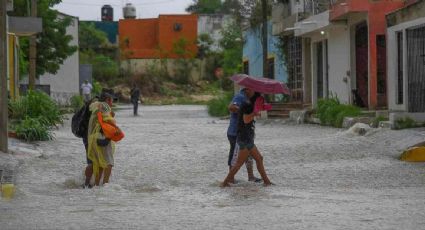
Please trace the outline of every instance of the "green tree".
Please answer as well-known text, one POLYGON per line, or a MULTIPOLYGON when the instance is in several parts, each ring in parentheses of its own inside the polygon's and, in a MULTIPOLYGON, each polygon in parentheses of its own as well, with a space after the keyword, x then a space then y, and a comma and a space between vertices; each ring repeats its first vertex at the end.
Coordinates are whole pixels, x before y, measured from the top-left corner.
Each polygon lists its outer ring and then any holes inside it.
POLYGON ((209 14, 220 13, 222 8, 222 4, 221 0, 193 0, 193 3, 186 8, 186 11, 191 13, 204 14, 209 14))
MULTIPOLYGON (((37 35, 37 52, 36 71, 37 77, 46 73, 56 74, 64 60, 71 55, 77 50, 77 46, 70 45, 70 41, 72 41, 73 37, 66 34, 66 28, 71 25, 72 21, 70 17, 64 15, 60 15, 58 11, 50 8, 53 6, 61 2, 61 0, 38 0, 37 10, 38 16, 42 18, 43 24, 43 29, 41 33, 37 35)), ((14 16, 29 16, 29 1, 25 0, 14 0, 14 11, 8 14, 14 16)), ((23 52, 23 58, 28 61, 29 43, 27 42, 28 38, 22 38, 21 49, 23 52)))
POLYGON ((90 49, 80 53, 80 64, 91 64, 93 69, 93 73, 94 79, 100 82, 113 84, 119 75, 119 67, 117 63, 109 57, 98 53, 90 49))
POLYGON ((241 68, 242 56, 243 44, 242 35, 242 31, 241 27, 236 23, 238 22, 233 22, 225 27, 222 31, 222 38, 220 42, 220 46, 222 47, 223 51, 223 55, 222 64, 224 71, 225 75, 231 75, 240 72, 241 68))
POLYGON ((80 22, 79 31, 79 46, 80 50, 85 49, 93 49, 102 47, 107 45, 108 41, 107 38, 107 34, 104 32, 95 28, 95 26, 93 22, 80 22))

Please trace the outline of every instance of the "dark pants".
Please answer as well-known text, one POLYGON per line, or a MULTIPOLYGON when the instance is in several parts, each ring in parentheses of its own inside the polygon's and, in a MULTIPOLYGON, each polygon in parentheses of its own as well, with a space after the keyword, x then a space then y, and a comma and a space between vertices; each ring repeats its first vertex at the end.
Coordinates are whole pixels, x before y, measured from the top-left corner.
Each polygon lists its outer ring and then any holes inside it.
POLYGON ((231 163, 233 158, 236 142, 237 136, 235 136, 227 135, 230 145, 229 155, 228 160, 228 166, 231 166, 231 163))
POLYGON ((132 100, 133 108, 134 115, 137 115, 138 113, 138 101, 136 100, 132 100))

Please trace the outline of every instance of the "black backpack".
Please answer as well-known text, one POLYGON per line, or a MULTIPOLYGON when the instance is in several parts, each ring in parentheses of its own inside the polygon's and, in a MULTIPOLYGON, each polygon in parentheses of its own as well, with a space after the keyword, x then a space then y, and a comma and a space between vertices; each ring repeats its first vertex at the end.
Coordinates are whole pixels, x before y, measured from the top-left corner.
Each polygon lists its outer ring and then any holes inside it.
POLYGON ((89 107, 90 107, 91 101, 85 103, 83 107, 81 108, 76 112, 75 113, 72 118, 71 125, 72 133, 77 137, 82 138, 87 135, 88 129, 88 125, 91 114, 89 107))

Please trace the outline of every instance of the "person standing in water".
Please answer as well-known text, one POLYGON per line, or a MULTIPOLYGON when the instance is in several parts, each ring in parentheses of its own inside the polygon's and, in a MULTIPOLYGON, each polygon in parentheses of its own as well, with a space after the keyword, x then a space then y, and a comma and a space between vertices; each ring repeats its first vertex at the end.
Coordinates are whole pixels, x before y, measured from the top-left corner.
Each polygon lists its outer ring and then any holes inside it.
MULTIPOLYGON (((228 161, 229 171, 231 170, 233 157, 234 157, 237 136, 238 116, 239 109, 243 102, 247 100, 247 96, 245 90, 246 89, 241 89, 239 93, 234 96, 231 103, 229 104, 228 109, 231 113, 227 134, 228 139, 230 146, 228 161)), ((253 161, 250 156, 245 163, 247 169, 248 177, 248 181, 259 182, 263 181, 260 179, 255 177, 253 171, 253 161)), ((230 179, 230 183, 234 183, 234 179, 230 179)))
POLYGON ((245 94, 248 98, 241 104, 238 115, 237 138, 236 144, 237 143, 239 147, 238 158, 235 165, 231 168, 228 174, 222 183, 220 187, 227 187, 232 181, 234 177, 239 170, 241 166, 245 163, 249 156, 252 156, 256 162, 257 168, 263 180, 265 186, 273 185, 270 181, 264 168, 263 162, 263 158, 261 154, 257 148, 254 143, 255 132, 254 119, 257 115, 254 111, 254 105, 257 95, 254 90, 247 88, 245 90, 245 94))

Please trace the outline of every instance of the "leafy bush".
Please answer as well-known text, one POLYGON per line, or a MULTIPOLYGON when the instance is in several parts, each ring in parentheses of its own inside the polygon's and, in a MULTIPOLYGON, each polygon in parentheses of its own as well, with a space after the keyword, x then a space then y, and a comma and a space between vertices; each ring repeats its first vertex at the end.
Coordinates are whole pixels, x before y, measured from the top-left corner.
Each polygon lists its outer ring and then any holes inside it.
POLYGON ((92 93, 95 95, 100 95, 100 94, 102 90, 102 85, 97 81, 93 81, 93 88, 92 93))
POLYGON ((75 112, 81 108, 84 104, 84 101, 82 96, 80 95, 76 95, 72 96, 70 100, 71 104, 71 106, 74 112, 75 112))
POLYGON ((19 138, 29 141, 33 141, 40 140, 42 141, 51 140, 53 137, 48 126, 45 124, 48 123, 45 119, 41 117, 37 118, 33 118, 26 116, 20 123, 15 126, 15 130, 18 137, 19 138))
POLYGON ((395 129, 403 129, 414 128, 419 126, 412 118, 408 117, 403 117, 405 118, 400 118, 395 120, 395 129))
POLYGON ((31 118, 37 118, 42 117, 45 119, 41 120, 49 126, 53 126, 59 123, 63 123, 63 115, 61 114, 59 106, 45 93, 40 91, 33 91, 31 90, 27 92, 27 95, 23 96, 17 100, 11 101, 11 112, 10 116, 12 119, 23 120, 27 116, 31 118))
POLYGON ((229 104, 232 98, 232 93, 226 93, 218 98, 210 100, 207 104, 208 111, 209 115, 218 117, 221 116, 225 116, 229 114, 228 107, 229 104))
POLYGON ((318 102, 317 112, 317 116, 320 120, 322 124, 326 125, 330 125, 336 127, 342 127, 342 124, 345 117, 355 117, 361 115, 361 109, 355 106, 351 105, 341 104, 337 97, 333 97, 326 99, 320 99, 318 102))
POLYGON ((371 127, 375 127, 376 128, 378 127, 380 122, 383 121, 388 121, 388 118, 385 118, 385 117, 381 115, 373 119, 371 123, 371 127))

